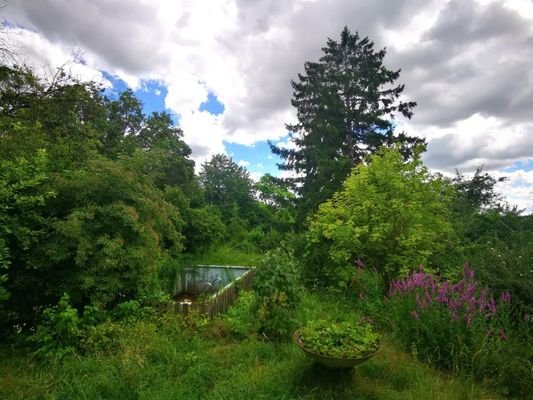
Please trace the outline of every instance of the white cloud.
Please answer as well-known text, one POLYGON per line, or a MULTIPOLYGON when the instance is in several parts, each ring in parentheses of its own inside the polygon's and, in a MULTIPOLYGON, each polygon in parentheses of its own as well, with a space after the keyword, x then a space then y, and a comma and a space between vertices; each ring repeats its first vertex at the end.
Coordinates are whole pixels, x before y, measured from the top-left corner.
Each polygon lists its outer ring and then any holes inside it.
POLYGON ((511 205, 516 205, 519 209, 523 210, 527 213, 533 213, 533 205, 531 200, 533 199, 533 171, 518 170, 511 172, 501 172, 493 171, 494 176, 504 176, 508 178, 506 181, 500 182, 496 185, 496 190, 505 196, 511 205))
POLYGON ((240 160, 236 163, 240 166, 246 168, 250 166, 250 162, 245 160, 240 160))
POLYGON ((252 181, 254 182, 258 182, 261 178, 263 175, 263 173, 254 171, 249 171, 249 175, 252 181))
POLYGON ((75 59, 84 58, 84 53, 82 49, 65 45, 52 43, 44 37, 35 32, 19 28, 11 28, 5 37, 8 45, 15 50, 15 57, 11 61, 20 64, 25 64, 31 67, 43 78, 52 79, 58 68, 62 67, 67 71, 75 78, 85 82, 92 81, 99 82, 107 86, 111 84, 104 77, 100 70, 90 65, 77 62, 75 59))

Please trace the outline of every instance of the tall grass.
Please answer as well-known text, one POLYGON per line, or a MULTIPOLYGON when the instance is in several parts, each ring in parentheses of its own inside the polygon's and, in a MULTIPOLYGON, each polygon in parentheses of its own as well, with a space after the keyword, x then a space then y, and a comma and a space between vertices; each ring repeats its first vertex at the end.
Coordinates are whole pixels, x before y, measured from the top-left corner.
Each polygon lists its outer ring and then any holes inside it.
MULTIPOLYGON (((382 400, 425 399, 457 400, 462 399, 499 399, 471 382, 436 371, 407 354, 397 350, 386 338, 378 355, 373 359, 353 370, 331 371, 314 364, 292 343, 275 344, 250 337, 238 341, 228 334, 222 319, 208 323, 179 319, 174 315, 169 314, 153 319, 121 324, 116 342, 93 350, 87 347, 85 355, 68 355, 59 360, 37 361, 27 354, 17 353, 4 349, 0 355, 0 399, 247 399, 378 399, 382 400)), ((317 294, 309 294, 304 297, 302 319, 316 319, 328 315, 334 319, 350 319, 356 315, 351 304, 317 294)))

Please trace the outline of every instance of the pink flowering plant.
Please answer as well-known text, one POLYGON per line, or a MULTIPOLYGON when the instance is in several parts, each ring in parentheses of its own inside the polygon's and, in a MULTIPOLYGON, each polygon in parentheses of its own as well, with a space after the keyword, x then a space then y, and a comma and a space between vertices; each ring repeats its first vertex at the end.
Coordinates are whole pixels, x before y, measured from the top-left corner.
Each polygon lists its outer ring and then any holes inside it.
POLYGON ((420 359, 429 361, 439 366, 479 378, 497 376, 505 380, 505 368, 511 366, 510 379, 517 379, 516 367, 527 373, 528 365, 527 356, 523 359, 524 363, 520 365, 519 349, 530 335, 530 324, 527 316, 520 319, 513 317, 514 311, 510 292, 504 292, 495 297, 486 287, 482 287, 476 282, 474 271, 465 264, 460 280, 455 283, 421 269, 408 274, 403 279, 393 280, 390 285, 388 296, 395 335, 407 350, 414 351, 420 359))

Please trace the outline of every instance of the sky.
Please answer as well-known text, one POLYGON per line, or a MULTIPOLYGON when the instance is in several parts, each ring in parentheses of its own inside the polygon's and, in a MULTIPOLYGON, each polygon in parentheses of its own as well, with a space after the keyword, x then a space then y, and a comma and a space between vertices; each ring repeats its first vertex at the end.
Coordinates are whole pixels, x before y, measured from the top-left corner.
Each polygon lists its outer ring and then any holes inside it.
POLYGON ((289 146, 285 124, 295 121, 295 112, 290 103, 292 93, 290 81, 303 71, 304 61, 317 61, 328 37, 338 39, 344 26, 374 40, 377 49, 388 48, 384 63, 390 69, 402 69, 398 83, 405 84, 404 97, 418 103, 413 120, 397 120, 397 129, 427 139, 428 147, 423 160, 431 170, 451 175, 458 169, 467 174, 483 164, 484 170, 498 177, 508 177, 497 187, 510 203, 533 213, 533 0, 224 0, 8 0, 0 15, 9 41, 26 62, 45 74, 66 63, 72 74, 81 79, 102 81, 111 93, 130 87, 145 104, 145 112, 168 110, 182 129, 198 166, 213 154, 224 152, 250 171, 255 180, 267 172, 277 176, 276 159, 270 152, 266 140, 289 146))

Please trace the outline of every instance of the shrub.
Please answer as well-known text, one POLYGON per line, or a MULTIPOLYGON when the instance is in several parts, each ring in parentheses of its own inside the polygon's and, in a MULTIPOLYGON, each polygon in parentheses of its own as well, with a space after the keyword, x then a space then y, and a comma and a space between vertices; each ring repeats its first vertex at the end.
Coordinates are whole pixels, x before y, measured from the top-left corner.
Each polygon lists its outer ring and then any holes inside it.
POLYGON ((527 345, 531 338, 530 322, 522 319, 513 318, 513 313, 518 311, 511 305, 511 293, 503 292, 496 300, 486 287, 482 288, 475 281, 474 272, 466 264, 461 278, 456 284, 423 271, 410 273, 403 279, 391 282, 389 293, 389 303, 395 336, 407 350, 411 350, 421 359, 465 375, 480 379, 492 379, 512 394, 519 394, 520 388, 531 387, 530 358, 532 354, 527 345))
POLYGON ((296 326, 295 312, 301 298, 301 289, 300 269, 291 251, 284 248, 277 249, 267 252, 257 267, 253 285, 253 289, 257 296, 254 309, 258 318, 259 330, 263 335, 273 340, 281 340, 288 339, 296 326))
MULTIPOLYGON (((383 148, 375 155, 371 156, 369 164, 360 164, 344 182, 343 189, 335 194, 331 199, 320 205, 318 212, 311 218, 309 231, 307 237, 311 252, 318 244, 322 248, 327 247, 330 259, 335 263, 330 263, 331 275, 337 274, 337 284, 352 277, 346 273, 346 265, 352 265, 356 259, 362 259, 368 266, 376 269, 382 278, 386 290, 390 281, 415 265, 426 264, 454 238, 453 230, 448 218, 450 201, 453 197, 453 188, 442 178, 432 175, 422 163, 418 150, 411 161, 405 162, 399 150, 383 148)), ((307 265, 307 268, 314 269, 316 265, 307 265)))
POLYGON ((256 315, 254 312, 254 304, 256 300, 256 297, 252 291, 245 291, 240 293, 239 298, 235 304, 227 310, 224 316, 224 320, 228 326, 230 333, 238 338, 245 338, 257 329, 256 315))
POLYGON ((52 307, 46 308, 43 312, 43 323, 38 326, 34 334, 29 337, 30 341, 35 343, 38 347, 35 353, 36 355, 45 357, 56 356, 60 358, 67 354, 75 352, 76 347, 80 333, 80 319, 77 311, 70 303, 70 299, 69 295, 65 293, 60 299, 57 305, 52 307))

